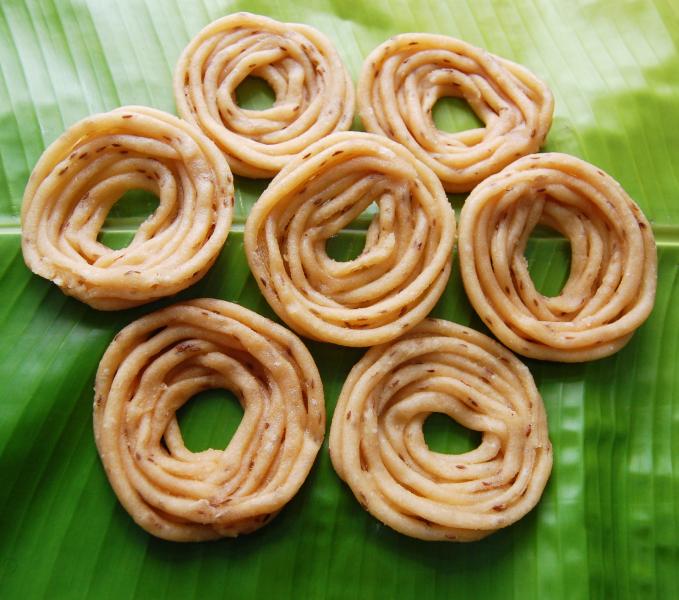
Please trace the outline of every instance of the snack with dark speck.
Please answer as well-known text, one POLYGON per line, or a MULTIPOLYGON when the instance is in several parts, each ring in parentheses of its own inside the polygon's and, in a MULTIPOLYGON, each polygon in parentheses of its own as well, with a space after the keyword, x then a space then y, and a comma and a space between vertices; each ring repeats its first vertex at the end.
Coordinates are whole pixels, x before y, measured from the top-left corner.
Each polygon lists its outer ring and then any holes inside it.
POLYGON ((297 336, 281 326, 238 305, 215 299, 200 299, 173 305, 140 318, 123 329, 114 339, 101 360, 95 382, 94 421, 95 441, 110 483, 123 506, 139 525, 154 536, 173 541, 200 541, 249 533, 268 523, 299 490, 311 468, 324 436, 325 412, 322 382, 312 357, 297 336), (194 395, 211 387, 230 389, 244 408, 243 419, 226 449, 192 452, 185 447, 175 412, 194 395))
POLYGON ((434 541, 475 541, 519 520, 538 503, 552 468, 552 451, 543 403, 528 368, 497 342, 474 330, 443 320, 428 319, 395 341, 370 349, 351 371, 343 387, 333 416, 329 445, 333 466, 364 508, 383 523, 407 536, 434 541), (480 446, 462 454, 448 454, 431 451, 422 433, 425 420, 433 412, 446 414, 463 426, 483 434, 480 446))

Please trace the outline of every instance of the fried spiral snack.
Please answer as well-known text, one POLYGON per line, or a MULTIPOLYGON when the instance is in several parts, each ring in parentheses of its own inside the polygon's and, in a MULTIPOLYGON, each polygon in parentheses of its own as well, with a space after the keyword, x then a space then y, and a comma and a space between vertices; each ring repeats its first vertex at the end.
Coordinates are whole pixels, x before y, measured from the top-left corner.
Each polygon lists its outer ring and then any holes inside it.
POLYGON ((538 503, 551 471, 552 455, 543 403, 528 369, 500 344, 473 330, 444 320, 427 319, 410 332, 390 343, 371 349, 353 368, 343 388, 333 416, 330 435, 330 454, 335 471, 347 483, 362 506, 383 523, 406 535, 425 540, 475 541, 520 519, 538 503), (446 414, 463 426, 483 433, 481 444, 475 449, 459 455, 432 452, 423 437, 423 423, 434 412, 446 414))
POLYGON ((367 133, 347 132, 334 134, 318 142, 280 172, 253 207, 246 223, 244 241, 248 262, 262 293, 279 316, 298 333, 314 339, 349 346, 368 346, 393 339, 422 320, 438 300, 448 280, 455 233, 454 213, 439 182, 433 173, 401 146, 385 138, 367 133), (359 216, 374 200, 380 211, 371 221, 363 251, 357 258, 344 262, 333 261, 326 253, 326 242, 359 216))
POLYGON ((354 115, 355 95, 351 78, 330 41, 318 31, 306 25, 282 23, 266 17, 245 13, 236 13, 214 21, 197 34, 183 52, 176 66, 174 76, 174 92, 179 115, 200 127, 213 139, 226 155, 232 170, 237 174, 255 178, 272 177, 295 156, 312 143, 335 131, 344 131, 350 127, 354 115), (261 78, 271 87, 275 95, 274 106, 263 110, 252 110, 239 107, 236 102, 236 89, 249 76, 261 78))
POLYGON ((145 316, 124 328, 114 339, 101 360, 95 383, 94 428, 96 444, 110 482, 122 505, 140 526, 155 536, 172 541, 200 541, 252 532, 267 523, 295 495, 309 473, 324 436, 325 413, 322 383, 310 353, 293 333, 269 320, 235 304, 213 299, 200 299, 174 305, 145 316), (193 453, 186 448, 174 413, 194 394, 210 388, 229 388, 239 399, 245 412, 242 421, 226 449, 193 453))
POLYGON ((405 145, 437 174, 447 192, 466 192, 519 157, 538 151, 551 125, 554 101, 548 87, 524 67, 457 39, 433 34, 411 33, 396 36, 376 48, 364 62, 358 86, 359 112, 366 130, 389 137, 405 145), (441 97, 459 97, 466 101, 486 127, 454 133, 438 130, 432 118, 432 108, 441 97))
POLYGON ((651 312, 654 302, 657 278, 656 249, 651 227, 639 208, 615 180, 590 164, 569 155, 549 153, 525 157, 482 183, 470 194, 462 210, 460 224, 459 255, 463 282, 471 303, 485 323, 502 342, 517 353, 533 358, 565 362, 581 362, 608 356, 622 348, 651 312), (571 243, 571 266, 568 280, 558 297, 546 297, 535 289, 523 254, 531 232, 538 222, 560 232, 571 243))
POLYGON ((233 181, 228 165, 216 146, 195 127, 169 114, 148 107, 130 106, 85 118, 71 127, 45 150, 34 169, 25 191, 22 209, 22 248, 26 263, 33 272, 56 283, 66 293, 100 310, 116 310, 135 306, 178 292, 199 280, 215 261, 226 239, 231 223, 234 199, 233 181), (144 221, 127 247, 115 251, 96 240, 110 209, 126 190, 141 189, 156 194, 160 201, 158 208, 144 221))

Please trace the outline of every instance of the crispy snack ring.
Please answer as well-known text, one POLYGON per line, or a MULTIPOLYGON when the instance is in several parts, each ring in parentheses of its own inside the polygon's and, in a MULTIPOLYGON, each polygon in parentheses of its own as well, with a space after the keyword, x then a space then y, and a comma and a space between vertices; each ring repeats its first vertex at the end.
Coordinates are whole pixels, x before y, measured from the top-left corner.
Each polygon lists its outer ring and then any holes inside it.
POLYGON ((297 492, 307 476, 324 437, 325 413, 322 384, 313 359, 299 338, 281 326, 242 307, 221 300, 201 299, 174 305, 145 316, 121 330, 102 357, 95 381, 94 428, 97 447, 112 487, 126 510, 143 529, 156 536, 173 541, 200 541, 252 532, 267 523, 297 492), (243 420, 226 449, 193 453, 186 448, 174 413, 194 394, 210 388, 228 388, 238 397, 244 409, 243 420))
POLYGON ((66 293, 100 310, 115 310, 135 306, 178 292, 199 280, 215 261, 226 239, 231 223, 234 199, 233 180, 227 163, 215 145, 195 127, 171 115, 151 108, 130 106, 85 118, 71 127, 45 150, 34 169, 25 191, 22 209, 22 248, 26 263, 33 272, 55 282, 66 293), (115 251, 96 240, 110 209, 126 190, 143 189, 159 196, 159 207, 142 223, 128 247, 115 251))
POLYGON ((454 213, 439 182, 432 171, 417 160, 403 147, 385 138, 367 133, 346 132, 333 134, 313 145, 278 175, 253 207, 246 223, 244 239, 247 259, 261 291, 278 315, 298 333, 314 339, 349 346, 368 346, 393 339, 422 320, 438 300, 448 280, 455 233, 454 213), (364 249, 357 258, 344 262, 333 261, 326 253, 326 242, 357 218, 374 200, 380 210, 370 223, 364 249))
POLYGON ((546 85, 522 66, 491 54, 460 40, 445 36, 419 33, 398 35, 377 47, 364 62, 358 86, 358 102, 360 115, 366 130, 389 137, 405 145, 437 174, 447 192, 465 192, 518 158, 538 150, 550 128, 553 110, 553 97, 546 85), (463 98, 486 126, 453 134, 437 129, 432 117, 432 108, 440 98, 453 96, 463 98))
POLYGON ((349 485, 360 504, 380 521, 403 534, 425 540, 474 541, 515 522, 537 505, 551 471, 552 455, 543 403, 528 369, 500 344, 473 330, 442 320, 428 319, 397 340, 371 349, 353 368, 343 388, 334 413, 330 435, 330 454, 336 472, 349 485), (463 426, 482 433, 482 442, 476 449, 459 455, 431 452, 423 436, 423 423, 434 412, 446 414, 463 426))
POLYGON ((348 130, 353 119, 355 100, 354 89, 349 75, 332 44, 323 34, 306 25, 282 23, 266 17, 244 13, 236 13, 214 21, 197 34, 185 49, 176 66, 174 76, 174 91, 179 115, 200 127, 222 148, 235 174, 259 178, 272 177, 295 156, 312 143, 335 131, 348 130), (273 107, 263 110, 252 110, 239 107, 236 102, 236 88, 249 76, 261 78, 269 84, 276 97, 273 107))
POLYGON ((651 227, 639 208, 615 180, 590 164, 569 155, 550 153, 525 157, 479 185, 467 199, 461 213, 459 251, 462 278, 470 301, 482 319, 502 342, 517 353, 533 358, 566 362, 588 361, 610 355, 622 348, 651 312, 654 303, 657 275, 656 249, 651 227), (545 297, 534 288, 523 253, 531 232, 538 222, 553 228, 569 240, 571 245, 571 266, 568 280, 558 297, 545 297))

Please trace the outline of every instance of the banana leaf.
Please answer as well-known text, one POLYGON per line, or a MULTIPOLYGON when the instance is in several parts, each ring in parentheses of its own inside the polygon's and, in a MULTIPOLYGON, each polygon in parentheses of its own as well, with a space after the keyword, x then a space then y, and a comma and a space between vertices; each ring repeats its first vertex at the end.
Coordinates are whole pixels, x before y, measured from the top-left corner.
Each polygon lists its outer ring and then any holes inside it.
MULTIPOLYGON (((561 2, 557 0, 370 0, 248 0, 1 0, 0 5, 0 598, 414 598, 667 598, 679 596, 679 192, 679 4, 674 0, 610 0, 561 2), (364 512, 331 468, 326 442, 304 487, 274 521, 252 536, 201 544, 174 544, 153 538, 137 527, 117 502, 98 459, 92 435, 92 386, 98 360, 115 333, 131 320, 177 298, 126 311, 105 314, 90 309, 26 270, 20 250, 19 216, 23 189, 41 151, 76 119, 124 104, 143 104, 174 112, 171 76, 176 59, 188 40, 209 21, 242 9, 283 20, 309 23, 332 38, 355 80, 365 55, 389 36, 406 31, 437 32, 459 37, 529 67, 552 87, 557 109, 545 149, 571 153, 594 163, 618 179, 651 220, 658 244, 659 286, 654 313, 619 354, 590 364, 568 365, 527 361, 546 404, 555 461, 552 477, 538 507, 518 523, 472 545, 426 543, 397 534, 364 512)), ((207 277, 178 297, 215 297, 233 301, 273 318, 246 265, 241 230, 249 209, 268 182, 237 179, 236 220, 224 250, 207 277)), ((214 391, 198 395, 180 413, 181 428, 191 450, 225 446, 243 413, 231 395, 214 391)), ((526 253, 538 289, 556 294, 568 275, 569 249, 565 241, 544 231, 533 236, 526 253)), ((308 342, 323 377, 329 416, 346 375, 363 351, 308 342)), ((107 220, 103 241, 122 247, 154 205, 154 198, 132 193, 118 203, 107 220)), ((450 452, 471 448, 479 439, 442 416, 433 416, 426 423, 425 434, 432 449, 450 452)), ((467 301, 456 269, 433 314, 486 331, 467 301)), ((461 103, 445 99, 435 108, 436 123, 449 130, 468 127, 475 120, 461 103)), ((338 260, 358 254, 364 241, 365 218, 332 241, 330 251, 338 260)), ((257 106, 271 100, 266 91, 253 84, 241 90, 239 101, 257 106)), ((464 197, 450 196, 458 210, 464 197)))

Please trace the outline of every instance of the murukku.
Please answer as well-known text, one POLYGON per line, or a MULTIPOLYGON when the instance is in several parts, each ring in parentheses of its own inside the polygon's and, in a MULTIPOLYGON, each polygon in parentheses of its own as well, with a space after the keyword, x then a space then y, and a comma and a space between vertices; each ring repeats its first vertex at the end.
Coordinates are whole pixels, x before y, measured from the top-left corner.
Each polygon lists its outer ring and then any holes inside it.
POLYGON ((325 414, 322 384, 313 359, 299 338, 281 326, 242 307, 221 300, 201 299, 173 305, 145 316, 124 328, 114 339, 103 356, 95 379, 94 428, 97 447, 109 480, 122 505, 140 526, 153 535, 172 541, 200 541, 252 532, 270 521, 297 492, 309 473, 324 436, 325 414), (239 399, 245 414, 234 436, 224 450, 189 451, 184 444, 175 412, 194 395, 211 387, 228 389, 239 399))
POLYGON ((231 223, 234 199, 233 180, 227 163, 217 147, 198 129, 172 115, 148 107, 130 106, 85 118, 71 127, 45 150, 34 169, 25 191, 22 209, 22 248, 26 263, 33 272, 56 283, 66 293, 100 310, 115 310, 135 306, 178 292, 199 280, 215 261, 226 239, 231 223), (113 250, 97 240, 110 208, 130 189, 141 189, 159 196, 159 207, 141 224, 128 247, 113 250))
POLYGON ((257 178, 272 177, 295 156, 312 143, 335 131, 349 130, 354 114, 355 97, 352 81, 339 56, 329 40, 314 28, 302 24, 282 23, 266 17, 245 13, 237 13, 219 19, 206 27, 187 45, 176 66, 174 76, 174 91, 179 114, 205 131, 225 153, 232 169, 236 174, 257 178), (242 108, 237 104, 236 90, 245 79, 252 76, 264 80, 275 93, 275 101, 272 107, 262 110, 242 108))
POLYGON ((360 115, 366 129, 402 143, 435 172, 448 192, 465 192, 518 158, 538 150, 550 128, 553 110, 553 97, 547 86, 523 66, 494 55, 460 40, 446 36, 420 33, 411 33, 395 36, 375 49, 364 62, 358 86, 358 102, 360 115), (465 100, 485 126, 452 134, 439 130, 433 121, 432 108, 441 97, 458 97, 465 100))
POLYGON ((528 368, 497 342, 469 328, 441 320, 427 319, 408 333, 390 343, 370 349, 352 370, 342 390, 333 417, 330 435, 330 454, 336 472, 349 486, 361 505, 380 521, 403 534, 425 540, 475 541, 520 519, 538 503, 551 471, 552 457, 544 406, 528 368), (431 413, 443 413, 464 427, 482 433, 480 446, 463 454, 448 454, 431 451, 423 435, 423 424, 431 413))
POLYGON ((460 223, 459 256, 464 286, 475 310, 500 341, 519 354, 537 359, 568 362, 588 361, 610 355, 622 348, 651 312, 654 302, 657 278, 656 248, 651 227, 639 208, 616 181, 599 169, 575 157, 556 152, 525 157, 479 185, 468 197, 462 210, 460 223), (531 279, 524 253, 528 238, 537 224, 542 224, 562 234, 571 244, 571 265, 568 279, 559 296, 547 297, 537 291, 531 279))
POLYGON ((281 171, 253 207, 246 223, 244 239, 247 259, 261 291, 277 314, 295 331, 313 339, 349 346, 365 346, 386 342, 413 327, 427 315, 441 295, 449 278, 455 231, 454 213, 436 175, 402 146, 380 136, 356 132, 345 132, 331 135, 315 144, 281 171), (329 239, 351 224, 374 200, 379 209, 369 225, 363 252, 354 260, 336 261, 327 255, 326 244, 329 239))

